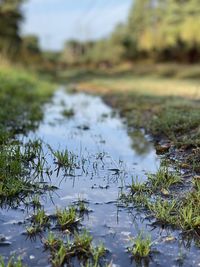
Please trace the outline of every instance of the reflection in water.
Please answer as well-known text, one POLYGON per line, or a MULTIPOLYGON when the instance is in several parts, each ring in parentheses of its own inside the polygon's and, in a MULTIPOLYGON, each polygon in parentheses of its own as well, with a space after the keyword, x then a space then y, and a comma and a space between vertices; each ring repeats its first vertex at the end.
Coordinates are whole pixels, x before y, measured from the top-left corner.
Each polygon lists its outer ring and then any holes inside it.
POLYGON ((152 148, 152 144, 148 141, 146 136, 145 135, 142 130, 134 130, 130 132, 129 133, 130 138, 131 136, 132 142, 132 146, 133 150, 137 152, 138 155, 145 155, 151 152, 152 148))
MULTIPOLYGON (((123 123, 117 116, 113 117, 112 109, 105 105, 100 98, 83 94, 69 95, 63 90, 58 90, 55 95, 51 104, 47 104, 45 108, 45 117, 36 133, 31 133, 26 139, 42 138, 43 142, 43 147, 45 159, 50 167, 49 171, 50 179, 46 176, 43 180, 60 189, 49 195, 39 195, 40 200, 48 214, 55 214, 56 207, 63 208, 81 199, 87 202, 89 213, 84 218, 82 225, 90 230, 94 238, 94 242, 98 243, 102 241, 109 250, 108 259, 118 266, 124 267, 135 266, 179 266, 176 261, 180 251, 180 244, 175 240, 179 233, 171 230, 161 232, 160 228, 152 229, 152 218, 146 218, 146 214, 134 208, 127 208, 119 205, 117 200, 120 190, 130 184, 133 176, 138 176, 140 180, 145 180, 145 172, 153 172, 157 169, 159 162, 152 144, 148 141, 143 133, 135 130, 129 137, 123 123), (129 244, 129 238, 136 235, 141 230, 151 234, 158 253, 153 253, 152 259, 139 262, 131 261, 126 249, 129 244), (67 149, 74 154, 75 167, 72 172, 61 166, 58 172, 58 166, 51 151, 65 151, 67 149), (63 116, 63 110, 73 109, 75 115, 67 118, 63 116), (173 235, 175 238, 173 243, 161 241, 168 235, 173 235)), ((30 221, 26 219, 34 210, 28 210, 22 205, 19 209, 9 210, 1 209, 1 216, 0 227, 1 231, 12 244, 7 247, 0 247, 0 253, 7 256, 14 251, 17 255, 21 255, 29 266, 40 267, 49 266, 48 259, 48 253, 43 251, 43 246, 39 237, 33 242, 22 235, 25 227, 30 221)), ((183 266, 190 266, 188 258, 194 258, 195 265, 199 259, 194 247, 188 252, 186 248, 181 245, 182 253, 187 253, 189 257, 183 260, 183 266)), ((30 198, 29 203, 34 201, 30 198)))

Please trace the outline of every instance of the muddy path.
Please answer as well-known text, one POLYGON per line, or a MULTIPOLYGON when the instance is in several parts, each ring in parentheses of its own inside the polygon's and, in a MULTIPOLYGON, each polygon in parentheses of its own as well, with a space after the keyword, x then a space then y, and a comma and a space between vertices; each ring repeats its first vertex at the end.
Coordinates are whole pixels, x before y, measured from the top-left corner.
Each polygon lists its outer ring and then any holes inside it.
MULTIPOLYGON (((145 181, 147 173, 155 172, 159 168, 160 161, 150 140, 142 131, 134 131, 135 139, 128 137, 126 125, 120 117, 98 97, 81 93, 73 94, 68 93, 61 87, 54 95, 52 103, 47 104, 44 108, 44 118, 36 132, 32 132, 27 136, 19 136, 23 140, 36 139, 40 138, 43 143, 44 156, 51 173, 51 177, 46 176, 42 177, 43 181, 59 188, 53 192, 39 196, 46 213, 52 216, 57 208, 65 208, 81 199, 86 203, 88 210, 81 223, 81 227, 86 228, 92 235, 95 243, 103 242, 108 250, 106 257, 107 263, 112 262, 114 266, 128 267, 129 266, 200 266, 199 250, 192 240, 186 240, 181 236, 181 232, 169 228, 153 226, 154 220, 136 207, 126 207, 119 202, 119 193, 131 183, 133 177, 138 177, 140 181, 145 181), (147 261, 135 262, 127 252, 127 248, 130 243, 130 237, 136 236, 140 230, 152 236, 153 246, 153 253, 147 261), (75 155, 77 164, 73 171, 67 172, 61 169, 57 169, 49 148, 63 150, 67 149, 75 155), (66 110, 73 110, 72 116, 64 116, 66 110)), ((50 231, 59 232, 54 225, 39 235, 31 239, 26 235, 26 228, 33 213, 33 209, 29 206, 22 204, 14 209, 7 206, 0 209, 0 254, 7 257, 14 253, 21 256, 25 265, 37 267, 52 266, 49 262, 49 252, 45 251, 42 240, 50 231)), ((76 259, 73 266, 80 266, 76 259)))

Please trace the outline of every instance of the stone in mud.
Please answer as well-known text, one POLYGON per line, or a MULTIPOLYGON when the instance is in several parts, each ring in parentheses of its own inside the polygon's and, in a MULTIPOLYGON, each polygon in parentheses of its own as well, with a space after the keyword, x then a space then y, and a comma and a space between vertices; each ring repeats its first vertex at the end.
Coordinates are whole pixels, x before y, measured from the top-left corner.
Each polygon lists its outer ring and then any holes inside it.
POLYGON ((168 144, 164 144, 160 145, 161 144, 156 145, 155 149, 156 147, 156 153, 159 155, 161 155, 168 152, 171 146, 171 144, 167 143, 168 144))

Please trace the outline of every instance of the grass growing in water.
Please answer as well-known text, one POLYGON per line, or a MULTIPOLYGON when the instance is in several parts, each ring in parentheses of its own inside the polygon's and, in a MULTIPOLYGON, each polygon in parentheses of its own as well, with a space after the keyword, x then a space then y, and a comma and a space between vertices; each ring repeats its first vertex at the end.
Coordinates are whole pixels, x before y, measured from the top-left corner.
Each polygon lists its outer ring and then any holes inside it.
POLYGON ((31 129, 35 129, 42 118, 42 104, 49 99, 53 92, 54 88, 51 84, 45 81, 38 80, 37 76, 20 69, 16 69, 0 65, 0 104, 1 108, 0 115, 0 199, 1 205, 7 205, 16 206, 26 197, 39 189, 39 187, 35 180, 35 176, 39 176, 42 172, 44 168, 44 163, 41 162, 41 150, 37 145, 29 142, 27 144, 23 144, 17 141, 18 134, 25 134, 31 129), (35 171, 35 175, 33 175, 33 171, 35 171))
POLYGON ((3 258, 1 256, 0 258, 0 266, 3 267, 26 267, 26 266, 22 264, 22 261, 19 257, 17 260, 12 257, 11 258, 8 262, 7 265, 5 262, 3 258))
POLYGON ((75 154, 71 152, 67 149, 63 150, 65 151, 54 150, 50 147, 49 147, 55 159, 55 162, 58 167, 57 169, 59 174, 60 169, 62 168, 66 170, 67 171, 73 171, 76 167, 76 158, 75 154))
POLYGON ((75 114, 74 110, 72 108, 68 109, 66 108, 62 111, 62 115, 67 118, 70 118, 74 116, 75 114))
POLYGON ((75 227, 80 220, 80 218, 78 218, 76 210, 74 207, 69 207, 68 209, 64 209, 64 210, 57 209, 56 214, 59 226, 64 230, 73 228, 74 227, 75 227))
POLYGON ((70 263, 76 256, 78 258, 80 262, 89 262, 93 264, 92 266, 95 267, 99 266, 99 262, 102 257, 104 257, 106 250, 103 244, 102 244, 98 246, 97 247, 93 246, 92 241, 93 239, 91 235, 85 230, 80 234, 76 232, 73 237, 67 237, 67 238, 66 242, 56 237, 55 236, 54 234, 50 233, 46 240, 44 240, 45 247, 51 251, 51 262, 53 266, 58 267, 62 266, 66 263, 70 263))
POLYGON ((149 256, 150 255, 152 243, 151 238, 150 236, 144 236, 143 232, 139 233, 137 237, 131 239, 131 240, 133 244, 132 246, 128 248, 128 250, 131 254, 133 257, 138 258, 144 258, 149 256))
POLYGON ((158 198, 153 202, 149 202, 148 204, 148 208, 152 214, 158 221, 160 223, 166 224, 166 222, 167 222, 173 225, 175 222, 177 217, 173 216, 176 211, 177 207, 177 203, 175 200, 167 201, 169 200, 164 200, 160 198, 158 198))
POLYGON ((34 224, 35 224, 41 227, 44 226, 48 225, 49 223, 49 217, 48 217, 43 209, 38 209, 40 210, 36 210, 38 211, 34 214, 33 219, 34 224))
POLYGON ((50 232, 45 240, 44 238, 43 241, 43 242, 45 246, 45 248, 52 250, 56 250, 58 248, 62 245, 62 240, 56 237, 54 233, 52 232, 50 232))
POLYGON ((176 226, 174 227, 180 228, 184 231, 192 233, 197 233, 197 237, 200 232, 200 185, 199 179, 193 179, 193 189, 187 192, 181 197, 177 193, 175 185, 177 185, 181 180, 179 175, 178 177, 176 171, 174 174, 166 172, 168 176, 162 175, 163 171, 158 170, 157 174, 153 175, 153 183, 152 180, 152 175, 148 176, 148 180, 143 185, 138 182, 133 180, 133 185, 129 187, 129 193, 122 193, 121 198, 122 201, 127 204, 136 204, 137 208, 139 206, 145 209, 148 215, 153 215, 156 219, 158 224, 167 225, 165 224, 176 226), (170 188, 170 192, 167 196, 162 194, 162 188, 170 188), (155 177, 159 177, 158 181, 155 177), (167 177, 170 178, 166 180, 166 176, 167 177))
POLYGON ((45 159, 43 151, 41 142, 38 140, 35 141, 30 141, 25 144, 16 141, 10 144, 5 145, 1 145, 0 156, 0 202, 1 206, 8 204, 13 207, 18 205, 26 199, 30 195, 43 192, 48 188, 43 184, 39 180, 42 178, 44 173, 47 173, 48 169, 47 163, 45 159))
POLYGON ((180 184, 182 181, 180 176, 181 175, 173 171, 170 171, 168 166, 161 166, 158 171, 154 174, 149 174, 148 177, 148 182, 150 183, 150 187, 155 191, 156 190, 166 189, 167 190, 172 186, 178 184, 180 184))

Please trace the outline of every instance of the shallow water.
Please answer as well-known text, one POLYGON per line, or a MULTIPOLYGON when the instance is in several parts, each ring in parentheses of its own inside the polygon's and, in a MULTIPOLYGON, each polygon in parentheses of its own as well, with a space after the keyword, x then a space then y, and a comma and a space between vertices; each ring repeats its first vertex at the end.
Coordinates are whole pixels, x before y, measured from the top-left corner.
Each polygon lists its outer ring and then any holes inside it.
MULTIPOLYGON (((84 219, 83 224, 93 235, 95 244, 102 241, 109 250, 108 261, 112 261, 114 265, 123 267, 134 266, 200 266, 200 257, 193 243, 189 246, 183 241, 177 241, 180 232, 158 228, 154 229, 150 224, 154 221, 146 217, 142 212, 132 208, 125 208, 119 205, 117 200, 120 190, 131 183, 132 176, 145 181, 147 172, 155 172, 159 165, 159 159, 156 155, 154 148, 148 137, 141 131, 134 131, 134 140, 128 136, 126 125, 119 116, 98 97, 82 94, 68 94, 62 88, 54 94, 53 102, 45 106, 45 116, 37 131, 24 139, 39 137, 54 149, 64 150, 66 148, 76 154, 80 164, 76 170, 68 175, 61 170, 58 174, 54 171, 51 177, 51 183, 59 188, 55 193, 45 195, 42 199, 46 212, 52 215, 57 207, 66 207, 80 198, 88 201, 91 212, 84 219), (126 249, 129 244, 129 237, 136 235, 141 230, 152 235, 155 251, 149 262, 135 263, 129 256, 126 249), (74 109, 75 115, 70 118, 64 118, 62 112, 66 107, 74 109), (166 243, 166 237, 175 236, 174 240, 166 243)), ((17 209, 0 209, 0 233, 5 235, 9 244, 0 247, 0 254, 6 256, 14 252, 22 257, 28 266, 41 267, 50 265, 48 261, 49 253, 44 251, 40 236, 35 240, 30 240, 24 235, 25 227, 24 221, 31 214, 23 206, 17 209)), ((45 155, 52 169, 55 169, 54 163, 46 145, 44 145, 45 155)))

